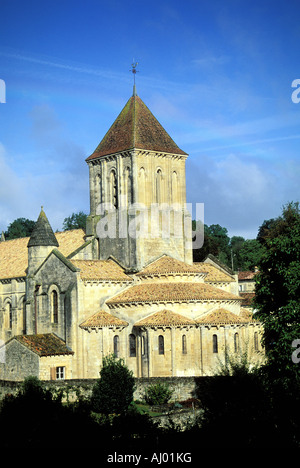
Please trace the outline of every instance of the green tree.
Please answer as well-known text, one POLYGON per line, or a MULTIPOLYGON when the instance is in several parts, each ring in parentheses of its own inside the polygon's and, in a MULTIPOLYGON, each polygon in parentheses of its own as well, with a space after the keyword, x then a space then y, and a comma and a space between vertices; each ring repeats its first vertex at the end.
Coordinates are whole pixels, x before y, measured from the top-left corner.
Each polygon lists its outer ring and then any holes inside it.
POLYGON ((159 405, 167 403, 171 397, 173 393, 173 389, 172 391, 167 384, 159 383, 151 385, 146 389, 145 394, 145 400, 148 404, 153 405, 159 405))
POLYGON ((260 242, 263 247, 263 252, 259 266, 259 273, 256 278, 255 308, 257 309, 257 316, 263 324, 263 339, 266 349, 268 361, 270 365, 278 375, 295 376, 300 377, 299 364, 295 364, 292 359, 293 347, 294 340, 300 339, 300 217, 298 203, 290 203, 283 208, 282 215, 260 229, 260 242))
POLYGON ((85 230, 86 228, 86 221, 87 215, 83 212, 81 211, 77 213, 74 213, 70 216, 64 219, 63 224, 63 229, 64 231, 68 230, 77 229, 81 229, 85 230))
POLYGON ((7 230, 4 234, 6 240, 25 237, 29 237, 31 234, 35 225, 35 221, 30 220, 25 218, 18 218, 11 223, 10 223, 7 230))
POLYGON ((250 270, 254 271, 255 268, 260 262, 263 251, 263 247, 257 239, 246 239, 242 245, 239 251, 239 261, 238 268, 241 270, 250 270))
POLYGON ((133 395, 135 386, 135 382, 132 371, 130 371, 124 363, 123 359, 117 359, 115 355, 114 354, 104 357, 103 366, 100 372, 100 378, 94 386, 91 399, 93 410, 100 413, 109 414, 113 413, 122 414, 126 413, 133 400, 133 395))

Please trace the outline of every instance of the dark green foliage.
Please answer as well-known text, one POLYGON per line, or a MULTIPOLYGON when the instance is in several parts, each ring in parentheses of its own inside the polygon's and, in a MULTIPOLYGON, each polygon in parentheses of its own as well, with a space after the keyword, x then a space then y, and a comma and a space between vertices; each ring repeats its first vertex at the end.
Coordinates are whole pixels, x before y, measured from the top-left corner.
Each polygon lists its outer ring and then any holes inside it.
POLYGON ((76 411, 70 406, 64 405, 58 400, 54 400, 50 391, 46 390, 40 381, 35 377, 30 377, 25 380, 21 389, 17 395, 8 395, 1 401, 0 416, 0 426, 6 430, 1 431, 1 446, 3 449, 7 447, 21 448, 26 447, 51 447, 54 443, 56 447, 65 448, 71 443, 75 447, 78 443, 83 447, 85 443, 96 443, 98 437, 100 437, 98 426, 91 419, 88 412, 77 406, 76 411))
POLYGON ((264 331, 263 340, 266 348, 269 365, 277 370, 278 378, 297 378, 300 382, 300 373, 299 364, 293 362, 292 357, 293 350, 292 345, 293 341, 300 338, 300 216, 298 203, 289 203, 283 210, 282 216, 265 225, 260 230, 260 241, 263 247, 263 254, 259 266, 260 273, 256 276, 255 303, 258 317, 262 323, 264 331))
POLYGON ((117 359, 115 355, 113 354, 103 358, 103 366, 100 372, 100 378, 93 388, 92 397, 92 406, 94 411, 99 413, 110 414, 114 413, 119 414, 126 413, 133 399, 133 395, 135 386, 135 382, 132 371, 129 370, 122 359, 117 359))
POLYGON ((30 237, 31 234, 35 225, 35 221, 23 218, 19 218, 15 220, 8 226, 8 227, 6 232, 4 233, 5 237, 6 240, 10 240, 12 239, 26 237, 30 237))
POLYGON ((167 384, 156 383, 156 384, 151 385, 146 389, 145 394, 145 400, 148 404, 153 405, 161 405, 167 403, 171 397, 173 393, 173 392, 169 387, 167 384))
MULTIPOLYGON (((235 271, 240 270, 250 270, 254 271, 260 260, 262 252, 262 248, 260 242, 256 239, 245 239, 240 236, 229 237, 227 229, 217 224, 208 226, 204 224, 204 244, 199 250, 193 250, 193 258, 194 262, 199 262, 204 260, 210 254, 217 258, 222 263, 226 266, 235 271)), ((193 220, 193 229, 195 230, 196 223, 193 220)))
POLYGON ((81 211, 77 213, 74 213, 70 216, 64 219, 63 225, 63 229, 64 231, 68 230, 77 229, 81 229, 85 230, 86 228, 86 221, 87 215, 83 212, 81 211))

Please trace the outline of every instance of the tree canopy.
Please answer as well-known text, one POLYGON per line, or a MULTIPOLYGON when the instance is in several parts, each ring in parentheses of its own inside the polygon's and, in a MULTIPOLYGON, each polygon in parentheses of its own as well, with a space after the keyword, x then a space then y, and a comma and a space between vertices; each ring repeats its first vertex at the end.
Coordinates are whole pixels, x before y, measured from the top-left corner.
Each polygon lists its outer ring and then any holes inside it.
POLYGON ((25 218, 18 218, 11 223, 10 223, 8 227, 6 232, 4 234, 6 240, 25 237, 29 237, 31 234, 35 225, 35 221, 30 220, 25 218))
MULTIPOLYGON (((262 247, 260 243, 257 239, 245 239, 241 236, 234 236, 230 238, 228 234, 228 230, 218 224, 213 224, 212 226, 204 225, 204 245, 198 250, 194 250, 193 253, 194 261, 199 262, 204 260, 208 254, 212 254, 214 256, 225 265, 235 271, 242 270, 251 270, 253 271, 258 264, 262 253, 262 247)), ((195 231, 195 221, 193 221, 193 228, 195 231)))
POLYGON ((85 230, 86 228, 86 221, 87 215, 83 212, 81 211, 77 213, 74 213, 68 217, 65 218, 63 224, 63 229, 64 231, 68 230, 77 229, 81 229, 85 230))
POLYGON ((259 266, 259 273, 256 277, 255 304, 257 316, 262 321, 264 332, 263 338, 266 349, 268 360, 278 372, 285 373, 291 371, 300 375, 299 366, 292 361, 293 341, 300 339, 300 217, 298 203, 290 203, 283 208, 282 215, 276 219, 265 223, 259 231, 258 238, 263 250, 259 266))

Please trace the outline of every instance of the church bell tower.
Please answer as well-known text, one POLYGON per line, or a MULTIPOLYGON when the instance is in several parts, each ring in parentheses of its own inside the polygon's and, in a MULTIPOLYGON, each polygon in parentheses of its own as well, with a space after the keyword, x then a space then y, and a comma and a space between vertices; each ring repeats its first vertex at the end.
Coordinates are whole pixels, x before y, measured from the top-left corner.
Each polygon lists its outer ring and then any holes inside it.
POLYGON ((87 239, 96 237, 98 246, 97 258, 106 259, 111 256, 129 270, 138 271, 151 261, 164 254, 168 255, 188 263, 192 263, 191 236, 191 215, 186 209, 186 191, 185 162, 188 155, 178 147, 137 94, 135 84, 133 94, 128 101, 93 153, 86 159, 89 169, 90 193, 90 214, 87 219, 87 239))

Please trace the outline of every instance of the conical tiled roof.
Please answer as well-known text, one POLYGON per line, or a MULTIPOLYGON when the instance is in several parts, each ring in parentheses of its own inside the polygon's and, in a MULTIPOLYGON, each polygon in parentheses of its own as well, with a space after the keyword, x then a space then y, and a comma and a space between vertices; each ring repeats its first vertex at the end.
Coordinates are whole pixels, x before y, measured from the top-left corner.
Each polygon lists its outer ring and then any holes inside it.
POLYGON ((38 246, 51 246, 60 247, 49 222, 42 208, 39 216, 32 233, 29 240, 27 247, 38 246))
POLYGON ((102 156, 116 153, 134 148, 176 154, 187 155, 176 144, 164 129, 141 99, 135 93, 129 100, 102 140, 93 153, 87 159, 87 161, 98 158, 102 156))

